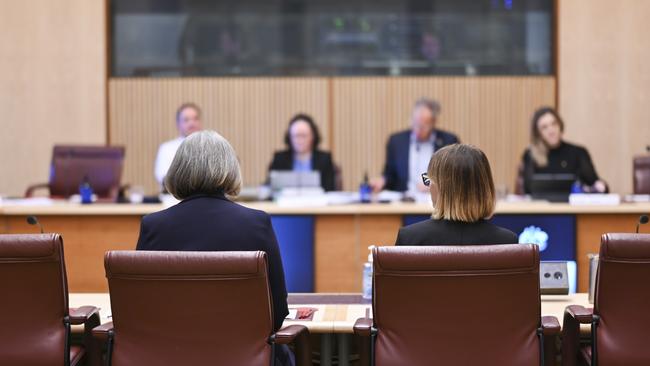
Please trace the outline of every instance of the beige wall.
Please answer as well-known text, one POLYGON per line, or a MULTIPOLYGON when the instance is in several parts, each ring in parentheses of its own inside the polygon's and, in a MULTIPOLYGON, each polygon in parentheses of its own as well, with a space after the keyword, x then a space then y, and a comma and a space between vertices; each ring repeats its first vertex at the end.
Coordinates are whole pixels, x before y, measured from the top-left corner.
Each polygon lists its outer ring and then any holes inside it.
POLYGON ((609 183, 613 191, 623 193, 632 191, 632 156, 645 152, 645 146, 650 144, 650 42, 647 37, 650 32, 650 0, 559 0, 559 109, 567 125, 566 134, 567 139, 586 146, 590 151, 599 175, 609 183))
POLYGON ((47 181, 52 146, 56 143, 106 143, 105 61, 106 57, 105 30, 105 4, 103 0, 24 0, 16 1, 2 0, 0 7, 0 130, 0 194, 22 195, 28 184, 47 181))
POLYGON ((355 190, 366 170, 372 175, 380 174, 384 159, 386 141, 390 133, 407 128, 411 108, 414 101, 423 96, 439 99, 443 107, 439 127, 458 133, 462 141, 478 145, 485 150, 492 163, 496 184, 512 187, 516 167, 528 140, 528 120, 533 110, 541 105, 555 105, 555 79, 551 77, 420 77, 413 78, 362 77, 356 78, 230 78, 143 79, 137 78, 114 79, 110 81, 110 143, 125 145, 127 149, 125 182, 144 186, 149 193, 157 189, 153 176, 153 164, 158 144, 176 136, 174 116, 176 107, 185 101, 194 101, 204 108, 204 123, 206 128, 216 129, 232 142, 239 155, 246 185, 257 185, 264 180, 273 151, 283 147, 283 134, 292 113, 305 112, 314 115, 324 137, 323 147, 332 151, 334 159, 342 168, 345 190, 355 190))

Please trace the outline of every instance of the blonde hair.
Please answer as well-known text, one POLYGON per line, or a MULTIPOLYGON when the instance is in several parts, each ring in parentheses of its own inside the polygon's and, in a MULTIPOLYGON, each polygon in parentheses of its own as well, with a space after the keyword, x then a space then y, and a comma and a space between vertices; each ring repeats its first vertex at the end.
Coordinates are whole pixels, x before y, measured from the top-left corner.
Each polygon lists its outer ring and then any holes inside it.
POLYGON ((174 197, 181 200, 197 194, 217 194, 221 193, 231 197, 237 196, 241 189, 242 181, 239 163, 234 149, 226 139, 214 131, 206 130, 193 133, 186 138, 180 146, 175 155, 164 181, 165 187, 174 197))
POLYGON ((432 218, 466 222, 473 222, 490 218, 493 214, 496 203, 495 189, 489 162, 485 154, 479 148, 465 144, 454 144, 443 148, 433 154, 428 167, 428 172, 431 182, 437 189, 437 197, 432 218))

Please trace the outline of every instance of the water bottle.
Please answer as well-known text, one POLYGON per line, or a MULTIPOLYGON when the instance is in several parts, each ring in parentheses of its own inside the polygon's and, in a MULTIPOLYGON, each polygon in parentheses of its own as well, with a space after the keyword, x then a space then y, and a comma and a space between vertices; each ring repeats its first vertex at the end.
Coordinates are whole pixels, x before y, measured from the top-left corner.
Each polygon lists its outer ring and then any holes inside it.
POLYGON ((363 271, 362 288, 363 286, 362 292, 363 290, 362 297, 368 300, 372 299, 373 281, 373 264, 372 249, 376 246, 372 245, 367 248, 371 251, 368 256, 367 261, 364 265, 363 271))
POLYGON ((84 204, 88 204, 92 203, 92 198, 93 190, 89 182, 89 180, 88 176, 85 176, 82 182, 79 187, 79 193, 81 197, 81 203, 84 204))
POLYGON ((360 184, 359 188, 359 192, 360 202, 363 203, 370 203, 371 199, 372 189, 369 183, 368 173, 366 172, 364 176, 363 182, 360 184))

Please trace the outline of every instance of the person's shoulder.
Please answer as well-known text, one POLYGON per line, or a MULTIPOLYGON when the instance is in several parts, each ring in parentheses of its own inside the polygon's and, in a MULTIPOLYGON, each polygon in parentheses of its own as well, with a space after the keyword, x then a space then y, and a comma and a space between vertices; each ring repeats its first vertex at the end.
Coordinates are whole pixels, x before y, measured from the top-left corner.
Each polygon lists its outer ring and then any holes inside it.
POLYGON ((410 138, 411 130, 407 130, 404 130, 393 133, 389 136, 389 141, 394 141, 402 139, 406 139, 408 140, 410 138))
POLYGON ((446 130, 436 129, 435 133, 436 133, 437 137, 442 139, 445 143, 454 143, 459 141, 458 136, 455 134, 446 130))
POLYGON ((588 153, 588 151, 584 146, 577 144, 571 143, 564 141, 561 143, 563 144, 565 149, 573 151, 579 153, 588 153))
POLYGON ((515 233, 510 230, 491 223, 486 221, 485 220, 485 225, 489 225, 490 229, 492 232, 491 237, 493 237, 495 242, 502 244, 513 244, 518 243, 519 236, 515 233))
POLYGON ((285 150, 276 150, 273 155, 274 160, 277 159, 283 159, 292 158, 292 154, 291 153, 288 149, 283 149, 285 150))
POLYGON ((332 156, 330 152, 328 151, 317 149, 319 150, 314 150, 313 154, 319 159, 326 161, 328 161, 332 160, 332 156))
POLYGON ((160 146, 160 149, 162 149, 177 148, 183 141, 184 140, 180 137, 177 137, 177 138, 163 142, 160 146))
POLYGON ((436 231, 440 229, 441 225, 440 220, 428 219, 422 221, 405 226, 400 229, 400 231, 403 235, 407 235, 407 236, 419 234, 426 232, 436 231))

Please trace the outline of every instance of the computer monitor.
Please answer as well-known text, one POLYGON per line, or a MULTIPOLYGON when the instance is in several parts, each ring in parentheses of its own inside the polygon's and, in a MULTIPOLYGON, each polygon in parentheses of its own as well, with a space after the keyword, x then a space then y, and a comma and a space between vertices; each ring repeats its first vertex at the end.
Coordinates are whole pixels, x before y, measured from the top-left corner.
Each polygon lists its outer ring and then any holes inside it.
POLYGON ((530 184, 531 194, 534 199, 542 199, 554 202, 567 202, 573 186, 577 179, 576 175, 572 174, 540 174, 532 174, 530 184))
POLYGON ((321 179, 319 171, 302 172, 274 170, 270 172, 270 184, 273 191, 278 191, 287 188, 321 188, 321 179))

